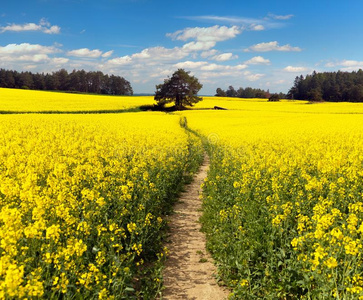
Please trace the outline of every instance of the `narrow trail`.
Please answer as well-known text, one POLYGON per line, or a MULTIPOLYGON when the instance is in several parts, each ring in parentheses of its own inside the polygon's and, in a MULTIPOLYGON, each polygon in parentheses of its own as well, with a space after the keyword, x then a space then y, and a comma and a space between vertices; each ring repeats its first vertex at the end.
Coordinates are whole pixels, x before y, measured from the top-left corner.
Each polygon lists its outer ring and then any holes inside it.
POLYGON ((163 274, 165 290, 163 292, 163 299, 168 300, 187 299, 204 300, 202 299, 215 300, 219 300, 226 299, 229 294, 227 290, 217 284, 215 276, 216 269, 210 256, 205 247, 206 241, 204 234, 200 231, 201 227, 199 220, 201 213, 201 206, 202 202, 199 198, 202 183, 207 174, 209 166, 209 157, 205 156, 204 161, 199 171, 195 176, 191 184, 186 186, 186 190, 182 194, 174 208, 175 213, 171 215, 169 220, 170 230, 169 242, 166 246, 169 248, 170 255, 166 261, 163 274))

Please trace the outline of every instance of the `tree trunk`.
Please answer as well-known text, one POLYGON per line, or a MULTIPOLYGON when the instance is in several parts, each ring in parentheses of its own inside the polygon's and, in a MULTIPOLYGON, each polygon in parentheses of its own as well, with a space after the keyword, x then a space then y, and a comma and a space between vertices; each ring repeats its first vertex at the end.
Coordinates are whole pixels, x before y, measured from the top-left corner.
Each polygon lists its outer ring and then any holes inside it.
POLYGON ((180 100, 180 96, 178 93, 176 96, 175 106, 176 105, 177 110, 179 110, 181 105, 180 100))

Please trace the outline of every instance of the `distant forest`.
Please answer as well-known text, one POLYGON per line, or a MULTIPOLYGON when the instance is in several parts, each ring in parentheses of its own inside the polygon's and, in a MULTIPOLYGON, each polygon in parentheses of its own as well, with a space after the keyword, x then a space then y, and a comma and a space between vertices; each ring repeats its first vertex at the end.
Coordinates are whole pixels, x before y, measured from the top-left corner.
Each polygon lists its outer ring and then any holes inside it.
MULTIPOLYGON (((249 98, 269 98, 270 94, 269 90, 266 91, 262 89, 257 89, 250 87, 243 88, 241 87, 236 90, 233 86, 228 86, 230 87, 226 90, 220 89, 222 88, 218 88, 217 87, 215 96, 222 97, 228 97, 249 98)), ((286 94, 282 93, 277 94, 281 100, 282 99, 286 98, 286 94)))
POLYGON ((348 72, 344 72, 340 71, 336 72, 328 72, 318 73, 314 71, 311 75, 296 77, 293 86, 288 93, 288 98, 295 99, 317 101, 332 101, 359 102, 363 102, 363 72, 360 68, 358 71, 348 72))
POLYGON ((20 72, 2 69, 0 69, 0 87, 7 88, 14 88, 38 90, 53 90, 73 92, 91 93, 113 95, 133 95, 133 90, 129 81, 128 81, 122 77, 113 75, 106 75, 99 71, 91 72, 87 72, 84 70, 73 70, 70 74, 64 69, 49 74, 26 72, 20 72))

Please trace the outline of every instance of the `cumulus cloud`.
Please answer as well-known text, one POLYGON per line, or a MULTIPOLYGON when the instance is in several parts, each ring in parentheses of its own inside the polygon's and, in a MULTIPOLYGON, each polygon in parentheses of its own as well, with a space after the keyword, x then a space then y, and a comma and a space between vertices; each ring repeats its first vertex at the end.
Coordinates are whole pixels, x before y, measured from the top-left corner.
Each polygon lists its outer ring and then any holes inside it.
POLYGON ((106 62, 107 67, 112 67, 112 65, 118 66, 125 65, 136 64, 140 63, 152 65, 169 62, 175 62, 179 60, 184 58, 190 54, 184 49, 176 47, 174 48, 153 47, 144 49, 140 52, 129 55, 124 56, 111 59, 106 62))
POLYGON ((298 52, 302 50, 301 48, 297 47, 293 47, 288 44, 280 46, 277 41, 271 41, 273 42, 269 42, 256 44, 244 50, 246 52, 259 52, 278 51, 283 51, 287 52, 292 51, 296 51, 298 52))
POLYGON ((202 42, 196 41, 198 42, 191 42, 184 45, 183 46, 183 50, 190 52, 197 51, 201 51, 208 50, 212 48, 216 45, 216 42, 211 41, 207 42, 202 42))
POLYGON ((204 51, 199 55, 203 58, 207 58, 213 56, 214 56, 219 52, 215 49, 210 49, 212 50, 204 51))
POLYGON ((143 52, 137 53, 132 55, 132 58, 137 59, 144 59, 146 58, 150 60, 165 61, 169 61, 178 60, 188 56, 188 53, 187 53, 180 48, 176 47, 172 48, 158 47, 150 47, 152 48, 147 48, 142 51, 143 52))
POLYGON ((50 60, 49 56, 46 54, 27 54, 23 55, 0 55, 0 61, 3 62, 20 62, 22 63, 26 62, 39 63, 46 62, 50 60))
POLYGON ((243 75, 244 75, 247 80, 252 81, 256 81, 260 79, 266 75, 264 74, 255 74, 249 71, 245 71, 243 75))
POLYGON ((97 58, 101 56, 102 55, 102 51, 98 50, 99 49, 91 50, 87 48, 80 48, 82 49, 71 50, 73 51, 68 51, 67 54, 69 56, 81 57, 86 58, 97 58))
POLYGON ((186 62, 182 62, 174 64, 174 67, 180 69, 178 68, 189 69, 194 69, 199 68, 209 63, 205 62, 205 61, 196 62, 190 61, 184 61, 186 62))
POLYGON ((363 62, 362 61, 350 60, 344 60, 339 64, 342 66, 346 67, 361 66, 363 65, 363 62))
POLYGON ((107 61, 107 64, 110 65, 120 66, 124 65, 128 65, 132 63, 132 59, 129 55, 121 57, 114 58, 110 60, 107 61))
POLYGON ((69 59, 68 58, 60 57, 56 57, 51 60, 51 61, 56 64, 65 64, 69 62, 69 59))
POLYGON ((265 27, 263 25, 257 24, 259 25, 253 24, 251 25, 250 25, 249 29, 253 31, 260 31, 265 30, 265 27))
POLYGON ((103 58, 107 58, 111 56, 113 54, 113 50, 106 52, 102 54, 102 56, 103 58))
POLYGON ((306 67, 298 67, 288 66, 283 69, 283 70, 287 72, 296 73, 304 72, 308 70, 306 67))
POLYGON ((230 39, 235 37, 242 32, 241 28, 234 26, 230 27, 217 25, 210 27, 203 27, 185 28, 187 29, 177 31, 173 33, 168 33, 167 36, 173 38, 171 39, 177 40, 186 41, 190 39, 194 39, 200 41, 222 41, 230 39))
POLYGON ((22 55, 29 54, 47 54, 56 53, 60 51, 59 49, 53 46, 44 46, 37 44, 22 43, 20 44, 9 44, 5 46, 4 47, 0 46, 0 56, 5 54, 9 55, 10 54, 24 54, 22 55))
POLYGON ((256 56, 252 58, 246 61, 245 60, 245 64, 260 65, 268 65, 270 64, 270 60, 268 59, 266 59, 261 56, 256 56))
POLYGON ((223 65, 211 63, 202 67, 201 66, 201 70, 206 71, 217 71, 215 70, 224 71, 232 71, 230 70, 238 71, 242 70, 248 67, 247 65, 243 64, 241 64, 233 66, 227 65, 223 65))
POLYGON ((363 68, 363 61, 351 60, 343 60, 341 61, 329 62, 325 64, 325 67, 334 67, 344 71, 352 71, 356 70, 361 69, 363 68))
POLYGON ((14 32, 35 31, 39 31, 48 34, 59 34, 61 30, 62 29, 58 26, 56 25, 52 25, 44 18, 40 20, 38 24, 33 23, 17 24, 9 24, 6 26, 2 26, 0 27, 0 31, 1 33, 8 32, 14 32))
POLYGON ((341 60, 343 61, 335 62, 330 62, 325 65, 325 66, 330 67, 342 66, 345 67, 359 67, 363 66, 363 61, 349 60, 341 60))
POLYGON ((14 69, 25 70, 30 69, 36 72, 51 72, 63 67, 68 67, 69 59, 62 57, 57 57, 63 51, 58 47, 61 47, 60 43, 53 46, 45 46, 37 44, 21 43, 23 44, 9 44, 5 46, 0 46, 0 66, 5 67, 9 69, 14 69))
POLYGON ((212 57, 211 59, 217 61, 226 61, 234 59, 237 59, 238 57, 237 55, 233 55, 233 53, 221 53, 223 54, 219 54, 212 57))
POLYGON ((217 25, 210 27, 200 27, 188 28, 171 33, 167 33, 166 36, 171 38, 174 40, 186 41, 191 40, 195 40, 188 43, 183 46, 184 49, 190 51, 199 51, 208 50, 214 47, 217 42, 223 41, 234 38, 239 34, 242 33, 242 29, 238 26, 234 26, 230 27, 217 25))

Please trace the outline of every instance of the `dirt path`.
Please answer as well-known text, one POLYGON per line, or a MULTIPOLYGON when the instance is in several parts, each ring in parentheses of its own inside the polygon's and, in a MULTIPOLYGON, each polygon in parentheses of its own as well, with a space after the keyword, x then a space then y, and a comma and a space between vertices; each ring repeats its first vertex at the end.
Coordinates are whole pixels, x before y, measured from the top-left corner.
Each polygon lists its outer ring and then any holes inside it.
POLYGON ((200 232, 201 225, 198 221, 201 214, 201 201, 199 197, 201 190, 200 186, 207 175, 209 164, 209 159, 206 155, 204 161, 199 171, 195 176, 193 182, 187 186, 174 208, 175 214, 171 215, 169 220, 170 230, 169 243, 166 245, 169 249, 170 256, 167 258, 163 275, 165 288, 163 292, 163 299, 171 300, 184 299, 198 299, 219 300, 226 299, 228 295, 228 291, 218 285, 214 276, 216 269, 209 254, 205 248, 206 241, 204 234, 200 232))

